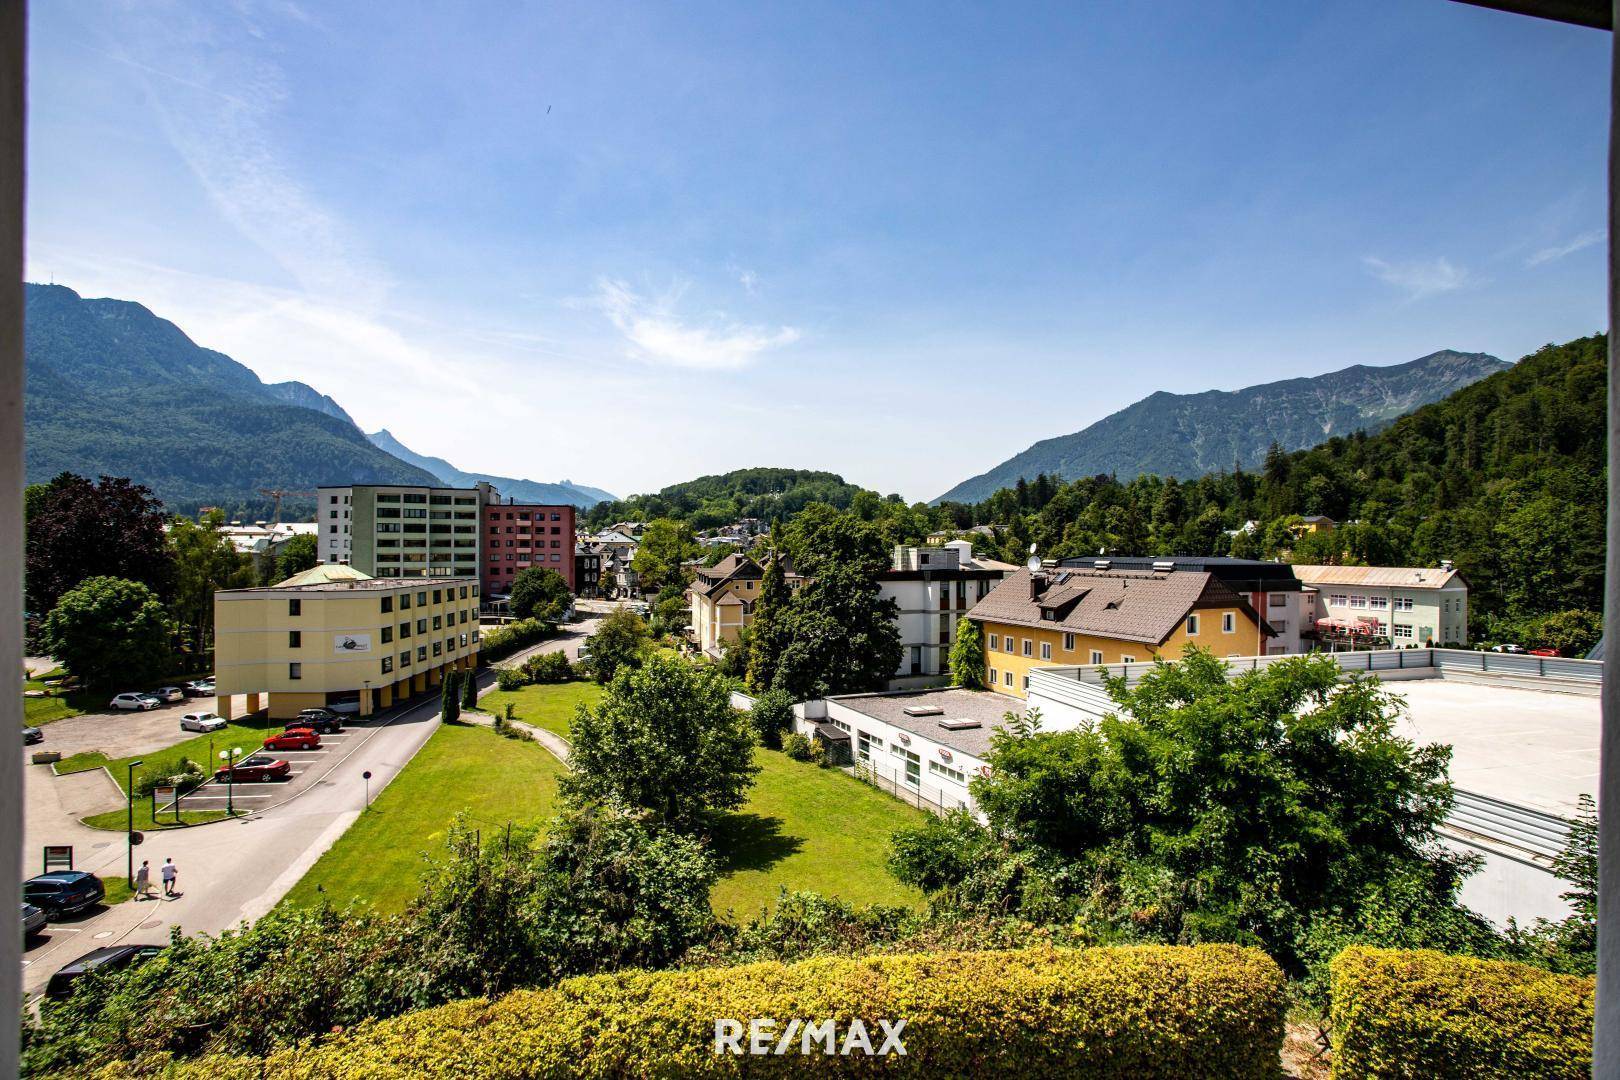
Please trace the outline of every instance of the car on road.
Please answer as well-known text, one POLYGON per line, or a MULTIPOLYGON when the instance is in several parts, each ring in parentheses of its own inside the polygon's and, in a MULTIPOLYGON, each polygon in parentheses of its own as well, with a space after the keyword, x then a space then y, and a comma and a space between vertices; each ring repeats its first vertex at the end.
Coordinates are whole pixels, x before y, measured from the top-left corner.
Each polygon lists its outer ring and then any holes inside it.
POLYGON ((163 946, 146 944, 126 944, 98 948, 80 957, 51 976, 45 992, 47 999, 61 999, 70 996, 77 982, 92 973, 116 971, 146 960, 163 950, 163 946))
POLYGON ((72 914, 98 904, 105 896, 105 889, 101 880, 93 874, 84 871, 66 870, 46 873, 29 879, 23 884, 23 900, 45 910, 52 915, 72 914))
POLYGON ((150 694, 134 692, 117 694, 109 703, 109 709, 129 711, 142 711, 158 708, 163 704, 161 700, 150 694))
POLYGON ((217 780, 231 780, 238 783, 247 782, 267 782, 290 777, 291 765, 286 761, 267 754, 254 754, 238 762, 233 766, 217 770, 215 774, 217 780))
POLYGON ((165 686, 157 689, 151 694, 164 703, 177 703, 185 700, 185 694, 182 688, 175 686, 165 686))
POLYGON ((263 746, 265 750, 282 751, 305 751, 318 749, 321 745, 321 737, 310 728, 291 728, 278 735, 265 739, 263 746))
POLYGON ((23 739, 24 745, 30 745, 42 742, 44 738, 44 733, 39 727, 33 726, 26 726, 22 728, 23 739))
POLYGON ((207 697, 216 695, 215 683, 213 678, 192 681, 185 684, 183 689, 187 697, 207 697))
POLYGON ((1526 651, 1523 647, 1517 644, 1507 643, 1503 643, 1492 647, 1492 651, 1501 653, 1516 654, 1521 654, 1526 651))
POLYGON ((294 728, 308 728, 320 734, 341 732, 343 725, 343 718, 340 714, 324 708, 303 709, 295 720, 287 722, 286 727, 290 730, 294 728))
POLYGON ((1529 649, 1529 654, 1541 657, 1560 657, 1561 653, 1558 649, 1549 647, 1541 647, 1529 649))
POLYGON ((21 904, 21 919, 24 938, 32 937, 43 931, 49 920, 49 913, 44 909, 24 901, 21 904))
POLYGON ((225 719, 212 712, 191 712, 182 715, 180 722, 180 730, 207 733, 224 729, 229 724, 225 719))

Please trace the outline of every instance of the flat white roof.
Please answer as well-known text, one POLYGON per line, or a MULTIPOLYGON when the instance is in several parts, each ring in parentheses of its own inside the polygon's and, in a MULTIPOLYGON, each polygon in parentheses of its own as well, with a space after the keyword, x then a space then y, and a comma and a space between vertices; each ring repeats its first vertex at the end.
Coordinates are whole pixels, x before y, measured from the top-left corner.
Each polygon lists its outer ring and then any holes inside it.
POLYGON ((1453 747, 1450 774, 1454 787, 1568 817, 1576 811, 1579 794, 1597 795, 1601 717, 1599 697, 1531 690, 1450 679, 1420 679, 1387 682, 1386 688, 1407 700, 1407 713, 1397 726, 1402 734, 1420 743, 1448 743, 1453 747))

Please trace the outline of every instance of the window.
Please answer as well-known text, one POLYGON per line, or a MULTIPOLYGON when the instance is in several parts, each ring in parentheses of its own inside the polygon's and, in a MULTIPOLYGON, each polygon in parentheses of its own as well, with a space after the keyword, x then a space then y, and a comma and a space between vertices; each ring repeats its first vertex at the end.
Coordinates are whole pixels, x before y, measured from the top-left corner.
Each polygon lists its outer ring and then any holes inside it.
POLYGON ((987 668, 987 685, 993 687, 998 684, 999 677, 996 670, 992 668, 987 668))
POLYGON ((418 591, 416 603, 420 606, 425 606, 427 603, 427 590, 418 591))
POLYGON ((1268 595, 1268 607, 1274 608, 1285 607, 1287 604, 1287 595, 1280 593, 1272 593, 1268 595))
POLYGON ((435 657, 442 655, 442 643, 436 640, 432 644, 432 652, 435 657))
POLYGON ((380 671, 384 674, 390 673, 393 669, 393 658, 390 656, 384 656, 380 662, 380 671))
POLYGON ((383 596, 380 600, 380 612, 385 614, 393 611, 393 598, 390 596, 383 596))
POLYGON ((1022 683, 1022 689, 1027 693, 1030 682, 1030 676, 1027 674, 1023 676, 1022 683))
POLYGON ((288 632, 288 648, 301 648, 301 631, 294 630, 288 632))
POLYGON ((919 786, 921 761, 918 755, 895 745, 893 749, 894 756, 903 759, 905 771, 904 775, 905 783, 914 787, 919 786))
POLYGON ((1026 657, 1033 656, 1033 639, 1024 638, 1022 641, 1022 655, 1026 657))
POLYGON ((991 634, 988 638, 988 649, 991 651, 998 651, 1000 647, 1000 636, 997 634, 991 634))
POLYGON ((1330 605, 1343 606, 1347 605, 1347 596, 1343 594, 1329 594, 1328 601, 1330 605))
POLYGON ((1007 687, 1011 687, 1014 682, 1014 675, 1011 670, 1003 672, 1004 685, 1007 687))
POLYGON ((1090 664, 1094 666, 1100 666, 1104 664, 1104 656, 1102 651, 1098 650, 1090 650, 1090 664))
POLYGON ((1413 611, 1414 602, 1411 597, 1396 597, 1394 600, 1394 610, 1399 611, 1413 611))
POLYGON ((1409 624, 1394 623, 1393 628, 1393 637, 1398 638, 1411 639, 1415 637, 1413 626, 1409 624))
POLYGON ((433 630, 442 630, 443 624, 442 616, 436 614, 433 618, 433 630))
POLYGON ((1122 654, 1121 659, 1121 664, 1128 664, 1136 662, 1135 656, 1122 654))
POLYGON ((1052 648, 1050 642, 1042 642, 1040 645, 1040 658, 1044 661, 1050 661, 1052 658, 1052 648))
POLYGON ((399 623, 399 636, 401 640, 408 639, 411 635, 411 624, 408 621, 399 623))
POLYGON ((416 653, 416 658, 419 662, 427 660, 427 646, 418 646, 416 653))
POLYGON ((399 606, 401 611, 410 609, 411 605, 411 597, 409 593, 402 593, 399 598, 400 603, 399 606))
POLYGON ((1374 596, 1369 598, 1368 606, 1372 609, 1387 610, 1389 606, 1389 598, 1374 596))
POLYGON ((288 678, 291 680, 301 680, 301 663, 293 662, 288 664, 288 678))
POLYGON ((966 784, 966 777, 963 771, 930 759, 929 764, 930 773, 960 784, 966 784))
POLYGON ((1076 647, 1076 635, 1072 633, 1063 633, 1063 649, 1067 652, 1073 652, 1076 647))
POLYGON ((1223 633, 1235 633, 1236 627, 1236 617, 1234 612, 1227 612, 1222 614, 1222 629, 1223 633))
POLYGON ((1350 594, 1348 606, 1351 608, 1363 609, 1368 606, 1367 597, 1363 595, 1355 594, 1350 594))
POLYGON ((1199 633, 1200 617, 1196 614, 1190 614, 1186 620, 1186 631, 1189 636, 1194 636, 1199 633))
POLYGON ((295 617, 301 616, 301 599, 294 598, 288 600, 288 616, 295 617))
POLYGON ((411 664, 411 657, 409 651, 404 651, 399 654, 399 666, 403 668, 411 664))
POLYGON ((416 632, 419 634, 426 633, 428 620, 424 617, 417 620, 416 627, 416 632))
POLYGON ((380 635, 381 643, 386 644, 391 643, 393 639, 393 630, 392 626, 385 626, 381 628, 380 635))

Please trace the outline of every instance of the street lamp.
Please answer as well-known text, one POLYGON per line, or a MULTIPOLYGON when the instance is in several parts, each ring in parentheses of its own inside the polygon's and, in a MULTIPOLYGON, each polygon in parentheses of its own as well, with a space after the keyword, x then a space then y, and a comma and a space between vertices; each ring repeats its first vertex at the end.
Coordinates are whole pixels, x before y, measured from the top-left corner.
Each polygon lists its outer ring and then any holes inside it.
POLYGON ((130 888, 134 889, 133 856, 134 837, 133 820, 133 770, 144 763, 141 759, 128 763, 126 783, 127 815, 126 840, 127 866, 127 877, 130 888))
POLYGON ((219 751, 219 759, 227 761, 227 816, 234 816, 233 792, 234 788, 234 759, 243 753, 239 746, 219 751))
POLYGON ((375 713, 375 708, 371 697, 370 684, 370 680, 364 680, 364 692, 365 696, 361 704, 361 715, 369 717, 375 713))

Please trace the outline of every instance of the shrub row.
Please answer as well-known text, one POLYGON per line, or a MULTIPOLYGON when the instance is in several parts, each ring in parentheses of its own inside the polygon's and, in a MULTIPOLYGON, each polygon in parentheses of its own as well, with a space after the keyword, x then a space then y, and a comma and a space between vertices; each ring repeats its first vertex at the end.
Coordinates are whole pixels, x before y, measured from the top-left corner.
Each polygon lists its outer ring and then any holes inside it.
POLYGON ((491 663, 504 659, 519 650, 542 640, 553 631, 552 625, 533 619, 517 621, 483 632, 481 636, 480 655, 482 662, 491 663))
POLYGON ((1375 1078, 1394 1077, 1574 1080, 1591 1076, 1595 979, 1554 974, 1521 964, 1451 955, 1425 950, 1386 950, 1358 946, 1345 949, 1331 963, 1332 992, 1333 1072, 1335 1077, 1375 1078))
POLYGON ((1283 973, 1261 952, 1236 946, 1208 945, 922 954, 761 964, 705 970, 577 977, 546 991, 519 991, 495 1001, 472 1000, 366 1025, 325 1045, 284 1050, 266 1061, 207 1057, 180 1067, 174 1075, 211 1080, 257 1077, 490 1077, 768 1076, 881 1072, 898 1076, 1181 1077, 1273 1078, 1277 1073, 1285 1004, 1283 973), (783 1056, 740 1056, 715 1051, 715 1023, 720 1018, 740 1020, 745 1051, 750 1019, 777 1021, 772 1048, 791 1019, 814 1023, 835 1018, 839 1051, 857 1018, 864 1021, 874 1052, 884 1043, 880 1020, 899 1021, 906 1055, 869 1059, 857 1040, 851 1056, 825 1054, 820 1043, 806 1056, 801 1033, 783 1056))

